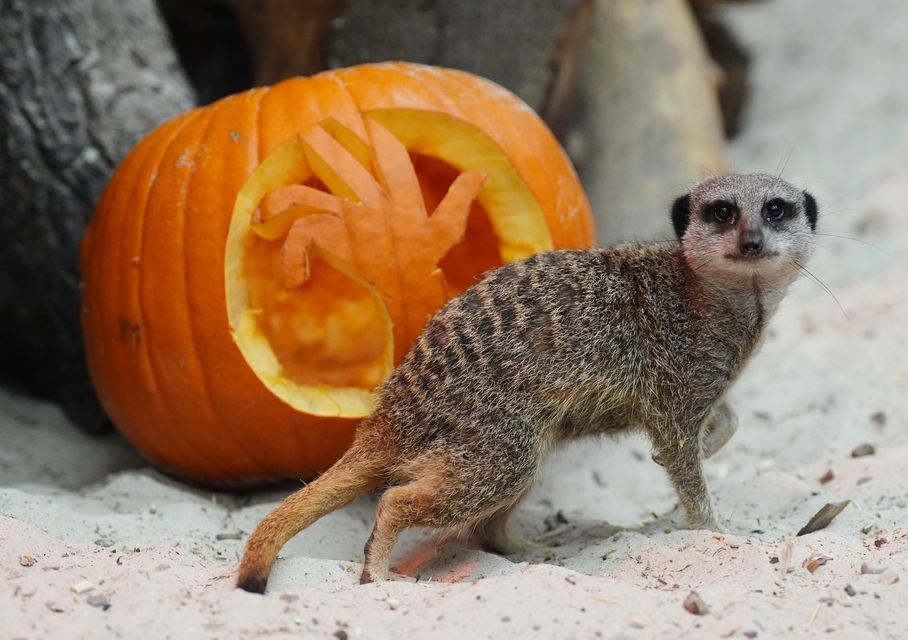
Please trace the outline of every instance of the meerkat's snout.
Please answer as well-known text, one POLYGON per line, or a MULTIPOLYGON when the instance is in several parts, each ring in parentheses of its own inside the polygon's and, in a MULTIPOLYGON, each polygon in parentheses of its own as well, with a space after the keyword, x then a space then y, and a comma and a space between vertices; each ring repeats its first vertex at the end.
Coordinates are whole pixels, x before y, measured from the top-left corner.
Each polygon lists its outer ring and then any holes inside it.
POLYGON ((758 229, 743 229, 739 236, 739 249, 742 256, 751 257, 758 257, 763 253, 764 238, 762 230, 758 229))

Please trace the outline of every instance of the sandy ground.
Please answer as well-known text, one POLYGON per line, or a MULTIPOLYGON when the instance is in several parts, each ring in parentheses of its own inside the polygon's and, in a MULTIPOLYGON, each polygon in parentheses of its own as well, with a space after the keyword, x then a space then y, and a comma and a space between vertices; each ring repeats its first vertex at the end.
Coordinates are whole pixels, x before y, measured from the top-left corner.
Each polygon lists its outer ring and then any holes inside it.
POLYGON ((676 501, 661 469, 649 460, 649 448, 642 440, 582 444, 556 453, 537 486, 516 514, 517 529, 546 543, 539 551, 507 558, 486 554, 455 540, 438 550, 424 534, 410 535, 396 552, 400 580, 358 587, 356 578, 375 503, 369 496, 317 523, 284 548, 265 598, 233 589, 233 571, 247 533, 293 485, 247 495, 212 493, 181 485, 151 470, 117 437, 97 441, 78 434, 53 407, 0 391, 0 638, 219 638, 252 637, 373 638, 412 637, 633 638, 784 637, 903 638, 908 617, 908 367, 908 225, 908 83, 901 81, 908 58, 908 5, 899 0, 856 3, 821 0, 779 0, 727 8, 729 22, 756 54, 752 99, 745 130, 730 150, 737 169, 775 171, 813 191, 822 206, 822 221, 821 234, 811 269, 840 300, 807 278, 798 282, 774 322, 766 344, 732 394, 743 423, 736 437, 707 464, 709 479, 730 533, 676 531, 671 514, 676 501), (852 500, 826 530, 797 538, 795 534, 824 503, 852 500), (687 612, 682 604, 693 589, 710 610, 703 616, 687 612), (873 455, 851 457, 856 445, 874 445, 873 455))

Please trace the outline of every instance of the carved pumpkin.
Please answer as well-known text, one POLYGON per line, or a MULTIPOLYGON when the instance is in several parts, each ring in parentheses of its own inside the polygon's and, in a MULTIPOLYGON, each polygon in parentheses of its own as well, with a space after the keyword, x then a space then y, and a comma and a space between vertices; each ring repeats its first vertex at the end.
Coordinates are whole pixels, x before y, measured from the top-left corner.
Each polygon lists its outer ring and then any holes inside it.
POLYGON ((90 371, 101 401, 118 428, 151 460, 172 473, 216 483, 311 475, 328 467, 348 446, 357 420, 370 412, 373 390, 400 360, 433 312, 495 265, 552 248, 590 246, 594 236, 588 204, 571 165, 546 127, 524 104, 498 86, 462 72, 396 63, 362 66, 296 79, 235 95, 167 122, 139 143, 118 168, 101 201, 83 243, 83 326, 90 371))

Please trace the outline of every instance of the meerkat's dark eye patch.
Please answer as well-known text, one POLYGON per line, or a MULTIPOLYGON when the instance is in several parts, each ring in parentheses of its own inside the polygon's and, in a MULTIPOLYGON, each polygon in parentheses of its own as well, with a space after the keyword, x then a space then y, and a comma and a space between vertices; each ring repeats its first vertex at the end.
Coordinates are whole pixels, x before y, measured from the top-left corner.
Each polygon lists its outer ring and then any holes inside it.
POLYGON ((734 221, 737 213, 737 207, 732 203, 720 200, 709 204, 705 207, 705 215, 707 220, 722 225, 728 224, 734 221))
POLYGON ((684 195, 677 198, 673 204, 671 212, 672 223, 678 239, 681 240, 689 224, 690 216, 690 195, 684 195))
POLYGON ((792 208, 791 204, 779 198, 775 198, 765 203, 763 207, 763 218, 770 222, 777 223, 791 216, 792 208))
POLYGON ((818 211, 816 202, 813 196, 806 191, 803 190, 805 214, 809 222, 812 231, 815 231, 816 227, 818 211))

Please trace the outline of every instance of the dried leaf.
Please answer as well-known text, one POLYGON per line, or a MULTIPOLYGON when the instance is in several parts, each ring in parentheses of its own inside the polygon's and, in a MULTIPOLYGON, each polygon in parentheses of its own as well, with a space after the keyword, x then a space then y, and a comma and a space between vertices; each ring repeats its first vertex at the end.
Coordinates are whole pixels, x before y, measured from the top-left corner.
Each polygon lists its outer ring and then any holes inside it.
POLYGON ((813 611, 807 622, 807 626, 809 626, 814 622, 817 617, 819 612, 821 609, 822 605, 818 604, 813 611))
POLYGON ((831 558, 824 556, 812 556, 804 561, 803 565, 812 575, 820 567, 825 565, 831 558))
POLYGON ((850 502, 850 500, 846 500, 838 503, 828 503, 821 508, 796 535, 801 536, 821 530, 828 526, 850 502))
POLYGON ((863 443, 854 448, 851 453, 852 457, 856 458, 875 454, 875 447, 868 443, 863 443))
POLYGON ((589 597, 595 600, 606 603, 613 604, 619 602, 615 597, 589 593, 589 597))
POLYGON ((683 605, 684 609, 695 615, 704 615, 709 612, 709 608, 697 592, 691 591, 684 600, 683 605))

